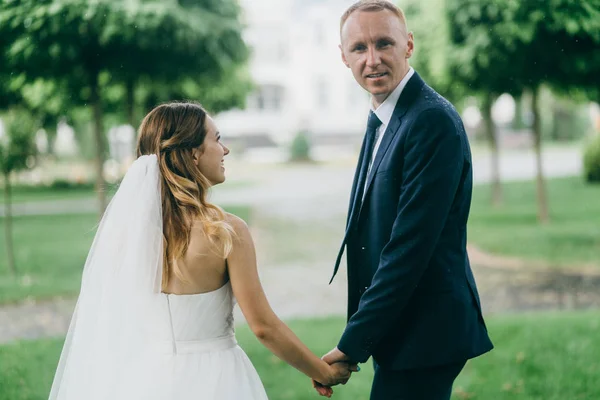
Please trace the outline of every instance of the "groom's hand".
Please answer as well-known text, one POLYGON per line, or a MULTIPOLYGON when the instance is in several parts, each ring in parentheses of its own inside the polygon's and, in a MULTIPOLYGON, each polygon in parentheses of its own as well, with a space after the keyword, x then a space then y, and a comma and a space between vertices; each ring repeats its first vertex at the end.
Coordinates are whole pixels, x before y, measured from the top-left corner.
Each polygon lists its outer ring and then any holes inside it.
MULTIPOLYGON (((336 347, 328 353, 321 358, 330 365, 337 363, 344 363, 347 367, 350 373, 355 372, 359 372, 360 370, 357 363, 352 362, 348 356, 342 352, 336 347)), ((346 381, 341 384, 346 384, 347 380, 346 381)))
MULTIPOLYGON (((342 352, 336 347, 328 353, 321 358, 330 365, 337 363, 343 363, 347 364, 348 371, 355 372, 361 371, 360 370, 356 363, 349 363, 350 359, 342 352)), ((313 386, 321 396, 325 396, 329 398, 333 394, 333 390, 331 387, 323 385, 320 383, 313 380, 313 386)), ((348 381, 347 380, 341 383, 344 384, 348 381)))
POLYGON ((336 347, 322 357, 323 360, 329 364, 333 364, 337 362, 347 362, 347 364, 350 360, 348 356, 347 356, 336 347))

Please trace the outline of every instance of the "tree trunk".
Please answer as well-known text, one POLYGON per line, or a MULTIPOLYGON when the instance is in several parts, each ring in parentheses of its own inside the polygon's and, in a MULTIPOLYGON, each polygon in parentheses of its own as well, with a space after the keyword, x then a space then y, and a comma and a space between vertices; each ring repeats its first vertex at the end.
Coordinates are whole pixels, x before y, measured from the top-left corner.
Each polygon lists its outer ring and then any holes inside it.
POLYGON ((12 206, 11 202, 12 196, 11 189, 11 185, 9 177, 9 174, 4 174, 5 186, 4 192, 5 200, 5 214, 4 218, 5 236, 5 243, 7 254, 7 259, 9 271, 13 277, 17 275, 16 265, 14 255, 14 251, 12 233, 12 206))
POLYGON ((521 129, 525 128, 525 125, 523 119, 523 102, 522 95, 520 96, 515 98, 515 114, 513 119, 512 128, 517 131, 521 130, 521 129))
POLYGON ((491 157, 491 172, 492 194, 492 205, 499 206, 502 204, 502 188, 500 178, 499 148, 498 144, 496 127, 492 118, 492 107, 494 100, 494 96, 488 92, 485 96, 483 106, 483 117, 485 126, 485 130, 489 145, 490 145, 491 157))
POLYGON ((47 155, 54 156, 55 145, 55 141, 57 136, 57 132, 58 122, 56 118, 47 118, 44 120, 43 129, 45 130, 48 143, 47 155))
POLYGON ((48 142, 48 148, 47 153, 50 157, 55 155, 55 142, 57 135, 57 128, 55 125, 54 128, 50 128, 46 129, 46 133, 48 142))
POLYGON ((54 156, 54 145, 55 139, 57 135, 57 122, 56 118, 49 116, 47 113, 42 116, 42 121, 41 126, 45 132, 47 141, 47 149, 46 156, 54 156))
POLYGON ((137 124, 135 122, 135 83, 133 79, 127 79, 125 84, 126 88, 126 104, 127 120, 130 125, 135 129, 137 124))
POLYGON ((155 92, 155 88, 154 90, 151 88, 150 92, 146 98, 145 103, 144 109, 144 113, 146 113, 150 112, 153 108, 157 106, 159 102, 159 98, 157 94, 155 92))
POLYGON ((545 223, 549 222, 549 214, 546 187, 543 169, 543 165, 541 143, 541 124, 538 103, 538 88, 533 90, 532 97, 533 130, 534 140, 534 146, 536 158, 537 177, 536 179, 538 210, 538 222, 545 223))
POLYGON ((99 93, 98 80, 98 74, 93 74, 91 82, 91 102, 93 110, 94 126, 94 133, 96 149, 95 165, 96 173, 96 189, 98 197, 99 215, 102 216, 107 205, 105 182, 103 171, 103 169, 105 158, 105 143, 103 123, 102 106, 99 93))

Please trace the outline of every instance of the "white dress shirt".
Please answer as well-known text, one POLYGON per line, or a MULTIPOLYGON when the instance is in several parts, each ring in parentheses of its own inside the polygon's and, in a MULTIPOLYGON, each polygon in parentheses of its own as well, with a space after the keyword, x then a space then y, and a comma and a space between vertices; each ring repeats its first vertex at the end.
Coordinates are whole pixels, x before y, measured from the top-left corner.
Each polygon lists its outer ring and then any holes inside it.
MULTIPOLYGON (((407 83, 414 73, 414 69, 410 67, 408 72, 395 89, 377 109, 371 108, 371 109, 376 115, 382 123, 376 132, 377 141, 376 141, 368 169, 367 176, 368 177, 385 133, 393 114, 394 110, 402 92, 407 83)), ((366 181, 363 190, 363 200, 364 197, 366 186, 366 181)))

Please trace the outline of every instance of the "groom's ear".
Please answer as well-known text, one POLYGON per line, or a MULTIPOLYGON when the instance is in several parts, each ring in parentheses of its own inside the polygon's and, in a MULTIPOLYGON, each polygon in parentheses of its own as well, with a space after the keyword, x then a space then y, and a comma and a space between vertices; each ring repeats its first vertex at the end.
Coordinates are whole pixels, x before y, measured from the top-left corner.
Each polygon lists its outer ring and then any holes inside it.
POLYGON ((414 50, 414 37, 413 32, 409 32, 408 34, 407 43, 407 50, 405 58, 409 59, 412 55, 414 50))
POLYGON ((338 46, 340 50, 341 56, 343 63, 347 66, 345 67, 350 68, 350 66, 346 59, 343 49, 342 44, 338 45, 338 46))

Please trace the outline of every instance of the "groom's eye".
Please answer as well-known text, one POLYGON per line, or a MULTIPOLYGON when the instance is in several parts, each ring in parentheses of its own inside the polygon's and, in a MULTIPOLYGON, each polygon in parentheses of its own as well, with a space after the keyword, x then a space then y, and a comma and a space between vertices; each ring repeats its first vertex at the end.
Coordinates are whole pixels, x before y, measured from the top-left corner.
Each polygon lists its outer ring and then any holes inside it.
POLYGON ((353 47, 353 51, 364 51, 366 50, 366 46, 362 44, 358 44, 353 47))
POLYGON ((381 40, 377 42, 377 48, 385 48, 391 45, 392 43, 390 41, 386 40, 381 40))

